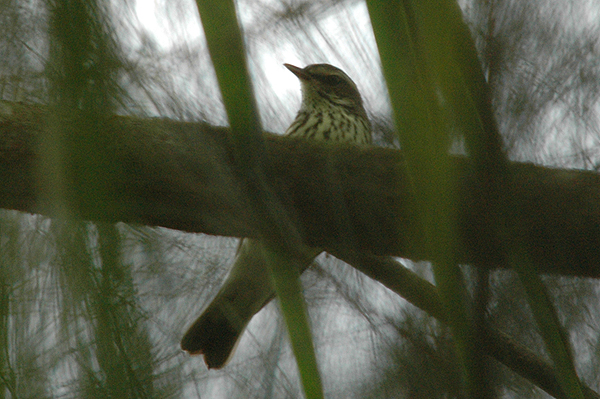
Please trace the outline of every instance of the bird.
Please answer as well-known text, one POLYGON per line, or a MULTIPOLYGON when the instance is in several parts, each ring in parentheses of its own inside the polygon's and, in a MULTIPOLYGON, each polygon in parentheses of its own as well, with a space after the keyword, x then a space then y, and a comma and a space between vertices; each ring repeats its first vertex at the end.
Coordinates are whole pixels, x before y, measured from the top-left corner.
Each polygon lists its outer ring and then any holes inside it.
MULTIPOLYGON (((275 296, 263 252, 263 243, 259 240, 244 238, 239 246, 233 266, 222 287, 210 304, 189 328, 181 340, 181 348, 192 355, 204 355, 204 361, 209 369, 220 369, 226 365, 250 320, 275 296)), ((289 64, 283 65, 299 79, 301 84, 302 100, 301 106, 293 122, 284 134, 291 137, 366 145, 372 142, 371 126, 358 88, 351 78, 340 69, 329 64, 312 64, 302 68, 289 64)), ((301 273, 310 265, 322 250, 314 248, 301 261, 301 273)))

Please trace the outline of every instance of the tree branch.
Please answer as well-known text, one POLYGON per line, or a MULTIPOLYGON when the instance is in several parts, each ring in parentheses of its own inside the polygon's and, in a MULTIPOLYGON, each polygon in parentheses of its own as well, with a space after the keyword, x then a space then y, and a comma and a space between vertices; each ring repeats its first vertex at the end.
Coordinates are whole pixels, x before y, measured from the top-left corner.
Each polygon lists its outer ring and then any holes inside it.
MULTIPOLYGON (((76 215, 84 219, 143 224, 216 235, 258 238, 258 230, 232 166, 232 147, 225 128, 199 123, 176 122, 171 120, 115 117, 107 122, 106 131, 110 148, 102 148, 118 165, 110 192, 102 197, 102 204, 82 200, 86 194, 72 189, 65 200, 76 215)), ((412 193, 403 166, 401 150, 322 143, 267 134, 268 161, 264 168, 277 196, 309 245, 333 252, 348 249, 380 256, 385 255, 421 260, 431 258, 425 253, 419 224, 411 210, 412 193)), ((518 219, 500 219, 506 225, 512 239, 520 241, 528 251, 532 261, 542 273, 600 278, 600 175, 585 171, 554 169, 522 163, 512 163, 514 203, 518 205, 518 219)), ((0 106, 0 207, 53 216, 53 206, 38 188, 40 180, 53 171, 35 169, 39 161, 36 146, 46 128, 48 117, 41 107, 2 102, 0 106)), ((481 200, 485 187, 477 181, 467 158, 455 157, 458 203, 459 259, 461 263, 504 265, 502 246, 489 225, 489 210, 481 200)), ((67 165, 66 183, 75 187, 90 186, 77 184, 87 176, 72 165, 67 165)))
MULTIPOLYGON (((378 257, 349 251, 344 253, 335 253, 334 255, 348 263, 368 276, 375 279, 394 292, 443 323, 447 323, 447 317, 444 311, 441 299, 435 286, 417 275, 396 261, 388 257, 378 257)), ((488 326, 483 335, 484 342, 481 350, 483 354, 491 356, 524 378, 530 381, 555 398, 568 399, 561 388, 553 366, 504 332, 488 326)), ((582 383, 585 397, 589 399, 600 399, 600 395, 582 383)))
MULTIPOLYGON (((322 248, 351 264, 440 320, 446 320, 435 287, 383 256, 397 256, 418 260, 428 259, 418 222, 410 211, 412 198, 400 150, 325 143, 267 135, 267 163, 263 168, 279 199, 309 245, 322 248)), ((232 166, 232 145, 224 128, 198 123, 175 122, 171 120, 114 117, 105 125, 108 147, 103 149, 117 165, 111 169, 113 185, 101 197, 102 203, 94 203, 84 190, 91 185, 77 183, 89 178, 89 172, 67 163, 65 181, 70 188, 63 199, 79 218, 100 221, 135 223, 217 235, 258 238, 258 223, 252 215, 232 166)), ((542 273, 595 277, 600 275, 600 175, 591 172, 545 168, 529 164, 513 163, 511 167, 514 201, 518 205, 517 220, 501 219, 514 239, 522 242, 534 263, 542 273)), ((39 188, 53 171, 41 169, 37 148, 47 129, 49 115, 42 107, 0 101, 0 208, 55 216, 54 206, 39 188)), ((477 181, 467 158, 454 157, 457 177, 459 260, 464 263, 504 266, 502 247, 489 224, 488 209, 482 200, 485 187, 477 181)), ((489 329, 488 353, 556 397, 562 397, 552 367, 501 332, 489 329)), ((586 397, 600 397, 588 388, 586 397)))

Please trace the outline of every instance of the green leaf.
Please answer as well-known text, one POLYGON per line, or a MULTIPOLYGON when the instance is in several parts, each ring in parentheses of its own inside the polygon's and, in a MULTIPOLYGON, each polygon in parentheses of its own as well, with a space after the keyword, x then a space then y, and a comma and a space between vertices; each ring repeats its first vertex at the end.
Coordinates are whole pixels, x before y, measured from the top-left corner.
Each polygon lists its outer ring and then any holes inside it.
POLYGON ((423 222, 426 243, 437 253, 434 269, 435 276, 464 365, 467 387, 473 396, 483 388, 483 381, 477 382, 477 368, 474 362, 476 348, 472 346, 475 338, 462 301, 461 276, 452 261, 452 201, 443 198, 450 198, 452 177, 448 164, 443 161, 447 142, 443 135, 452 122, 464 133, 469 153, 482 180, 486 185, 489 202, 494 211, 490 216, 490 234, 500 234, 512 266, 517 271, 526 290, 531 307, 555 366, 563 390, 568 397, 582 398, 581 386, 576 374, 568 344, 542 282, 521 245, 510 240, 504 228, 497 223, 497 217, 502 211, 507 218, 516 217, 511 206, 505 155, 501 151, 502 143, 493 118, 487 85, 480 67, 474 45, 457 4, 449 0, 404 1, 385 3, 370 1, 368 5, 391 98, 400 139, 413 180, 423 222))
POLYGON ((302 245, 297 232, 264 178, 261 166, 261 161, 265 154, 261 128, 246 64, 243 42, 233 1, 227 0, 196 0, 200 14, 209 50, 217 76, 231 128, 233 139, 236 145, 236 165, 238 174, 244 179, 247 186, 246 192, 262 226, 261 233, 280 245, 271 244, 263 250, 282 309, 302 381, 306 398, 323 398, 322 388, 300 284, 298 266, 298 250, 302 245))
POLYGON ((297 258, 291 256, 286 252, 277 247, 271 246, 263 246, 263 252, 269 266, 273 283, 286 324, 292 347, 300 372, 306 398, 322 398, 323 396, 320 377, 316 358, 301 285, 299 271, 301 267, 297 258))
POLYGON ((466 292, 461 272, 455 260, 456 236, 456 220, 455 175, 448 157, 450 116, 439 98, 440 80, 443 76, 437 73, 446 64, 433 49, 436 39, 426 28, 420 15, 423 11, 421 5, 408 2, 386 2, 368 1, 367 3, 394 112, 397 131, 412 181, 416 199, 413 209, 420 217, 424 235, 423 245, 428 247, 433 255, 433 267, 435 278, 455 340, 457 350, 463 366, 463 375, 466 388, 471 394, 479 390, 474 333, 465 302, 466 292))
MULTIPOLYGON (((460 129, 464 132, 470 155, 488 191, 488 201, 492 209, 499 210, 508 218, 518 217, 510 206, 509 179, 506 157, 501 153, 501 140, 494 121, 487 87, 468 28, 463 21, 458 5, 453 1, 429 1, 412 2, 426 33, 424 42, 430 62, 443 96, 451 105, 454 120, 461 123, 460 129)), ((519 275, 521 281, 525 288, 529 302, 547 348, 558 372, 557 374, 562 388, 569 398, 584 398, 574 366, 569 343, 562 330, 557 316, 543 283, 525 251, 518 242, 513 242, 503 229, 499 226, 499 233, 503 240, 512 267, 519 275)), ((496 225, 498 220, 491 220, 490 225, 496 225)))

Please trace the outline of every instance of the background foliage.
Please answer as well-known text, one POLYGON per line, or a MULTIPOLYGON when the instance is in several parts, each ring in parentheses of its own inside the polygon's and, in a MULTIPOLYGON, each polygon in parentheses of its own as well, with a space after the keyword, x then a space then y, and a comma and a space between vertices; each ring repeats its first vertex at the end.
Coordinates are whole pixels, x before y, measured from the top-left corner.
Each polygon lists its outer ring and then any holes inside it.
MULTIPOLYGON (((69 213, 68 199, 77 195, 76 187, 64 187, 60 178, 66 170, 68 148, 79 148, 74 154, 87 160, 81 184, 96 184, 98 197, 114 172, 109 158, 86 150, 102 144, 102 119, 112 113, 166 117, 226 124, 226 118, 192 1, 160 2, 149 16, 156 19, 152 26, 138 19, 139 11, 148 7, 148 2, 102 2, 91 0, 4 1, 0 6, 0 99, 50 104, 60 116, 75 108, 84 112, 75 129, 50 119, 50 135, 40 144, 53 179, 41 182, 65 216, 62 221, 2 210, 0 220, 0 395, 7 398, 299 397, 300 393, 297 372, 276 304, 271 304, 254 319, 229 367, 208 373, 201 360, 179 352, 180 335, 218 288, 235 252, 235 240, 141 227, 84 223, 69 213)), ((477 45, 486 78, 490 83, 497 120, 510 158, 558 166, 597 170, 598 159, 599 32, 596 2, 487 0, 460 4, 477 45)), ((302 278, 309 308, 326 397, 419 398, 462 397, 452 342, 447 328, 334 258, 325 255, 302 278)), ((375 128, 375 141, 380 145, 395 145, 387 95, 365 5, 357 1, 262 1, 237 2, 262 119, 266 129, 282 133, 299 105, 300 94, 294 77, 280 64, 331 63, 345 70, 359 85, 375 128)), ((544 279, 572 343, 579 375, 594 390, 600 389, 598 287, 596 281, 554 277, 544 279)), ((488 319, 543 355, 543 347, 517 278, 510 271, 491 273, 488 319)), ((490 378, 495 397, 544 398, 545 394, 495 362, 490 362, 490 378)), ((429 264, 404 262, 425 277, 431 279, 429 264)), ((471 268, 463 266, 470 292, 476 288, 471 268)))

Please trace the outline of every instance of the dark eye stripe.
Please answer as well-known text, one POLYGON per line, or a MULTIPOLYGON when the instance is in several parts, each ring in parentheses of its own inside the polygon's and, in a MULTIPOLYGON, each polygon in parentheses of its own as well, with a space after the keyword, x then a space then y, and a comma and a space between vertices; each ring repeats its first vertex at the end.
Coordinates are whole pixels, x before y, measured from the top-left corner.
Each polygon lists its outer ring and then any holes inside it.
POLYGON ((339 85, 346 83, 343 78, 340 77, 335 75, 326 75, 324 76, 319 76, 318 79, 319 80, 324 83, 332 86, 339 85))

